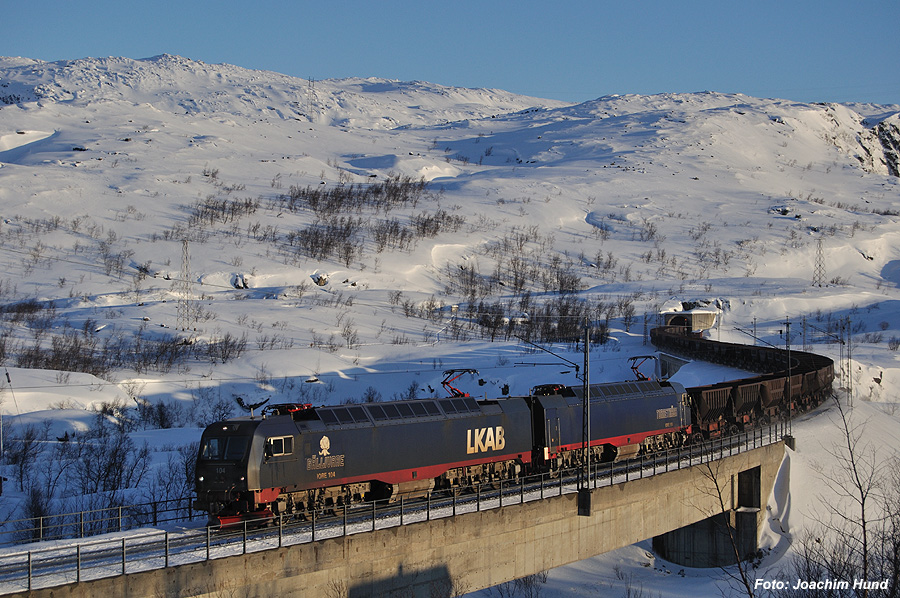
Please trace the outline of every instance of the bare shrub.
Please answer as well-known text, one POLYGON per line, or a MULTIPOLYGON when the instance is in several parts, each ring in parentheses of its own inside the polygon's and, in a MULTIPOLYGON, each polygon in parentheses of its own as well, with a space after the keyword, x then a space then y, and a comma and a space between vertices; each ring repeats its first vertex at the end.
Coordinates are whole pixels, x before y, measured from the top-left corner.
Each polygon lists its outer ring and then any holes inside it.
POLYGON ((246 349, 247 343, 247 336, 243 333, 239 338, 228 331, 222 335, 212 337, 206 344, 206 356, 212 361, 218 361, 222 363, 226 363, 241 356, 246 349))

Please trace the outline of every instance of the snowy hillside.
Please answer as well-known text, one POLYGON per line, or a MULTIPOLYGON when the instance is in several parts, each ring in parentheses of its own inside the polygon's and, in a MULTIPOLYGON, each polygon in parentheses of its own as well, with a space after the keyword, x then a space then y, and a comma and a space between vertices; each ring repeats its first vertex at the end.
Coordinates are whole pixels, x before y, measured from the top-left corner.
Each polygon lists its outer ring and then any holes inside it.
MULTIPOLYGON (((522 394, 539 382, 575 383, 574 373, 513 337, 520 334, 565 353, 584 316, 608 329, 593 359, 592 381, 628 378, 627 356, 644 352, 643 331, 667 301, 709 300, 724 308, 721 340, 753 342, 734 328, 757 325, 760 338, 779 345, 785 317, 794 322, 792 344, 838 358, 838 346, 827 342, 839 319, 849 316, 854 327, 854 392, 897 433, 900 326, 900 106, 802 104, 721 93, 610 96, 576 105, 488 90, 376 79, 307 80, 165 55, 143 60, 115 58, 48 62, 0 57, 0 356, 9 378, 0 393, 7 443, 30 423, 50 436, 89 431, 98 411, 135 431, 158 425, 184 428, 183 442, 197 441, 200 426, 237 411, 234 399, 329 403, 439 394, 443 369, 474 366, 481 373, 461 382, 474 395, 522 394), (812 286, 820 239, 825 270, 823 285, 812 286), (799 336, 804 316, 810 324, 806 339, 799 336)), ((27 488, 8 465, 0 511, 20 517, 27 488)), ((60 507, 68 489, 59 487, 46 498, 60 507)), ((177 449, 167 435, 154 461, 177 449)), ((808 448, 800 428, 798 462, 808 448)))

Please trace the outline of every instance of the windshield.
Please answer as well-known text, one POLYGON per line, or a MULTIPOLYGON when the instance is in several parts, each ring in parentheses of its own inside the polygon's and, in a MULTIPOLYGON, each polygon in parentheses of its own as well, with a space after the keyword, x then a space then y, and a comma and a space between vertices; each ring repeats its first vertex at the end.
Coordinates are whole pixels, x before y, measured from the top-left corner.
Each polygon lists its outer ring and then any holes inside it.
POLYGON ((242 459, 246 451, 250 437, 241 436, 225 437, 210 437, 203 440, 200 452, 200 459, 205 460, 214 460, 237 461, 242 459))

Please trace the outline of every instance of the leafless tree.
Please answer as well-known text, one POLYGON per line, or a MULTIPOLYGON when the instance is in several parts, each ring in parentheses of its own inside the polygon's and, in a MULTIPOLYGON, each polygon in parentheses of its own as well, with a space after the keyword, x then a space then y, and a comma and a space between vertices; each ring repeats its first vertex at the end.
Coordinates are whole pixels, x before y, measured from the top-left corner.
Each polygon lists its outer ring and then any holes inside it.
POLYGON ((829 451, 834 466, 822 471, 827 487, 834 492, 838 500, 830 497, 822 501, 828 515, 823 517, 819 528, 806 533, 795 546, 796 554, 787 570, 797 580, 835 580, 849 582, 850 587, 816 589, 812 590, 787 588, 773 593, 780 598, 811 597, 834 598, 852 596, 868 598, 881 597, 896 597, 900 592, 900 460, 896 454, 886 458, 871 444, 866 444, 865 422, 854 421, 852 412, 835 395, 834 400, 837 416, 835 422, 841 433, 841 443, 829 451))
POLYGON ((736 530, 732 522, 726 482, 720 472, 721 460, 708 460, 701 467, 702 474, 708 480, 709 484, 705 490, 716 502, 716 519, 722 522, 722 527, 728 539, 736 564, 737 574, 729 568, 722 568, 728 578, 730 586, 729 595, 734 595, 735 590, 752 598, 754 594, 753 585, 747 570, 746 555, 740 554, 736 530))

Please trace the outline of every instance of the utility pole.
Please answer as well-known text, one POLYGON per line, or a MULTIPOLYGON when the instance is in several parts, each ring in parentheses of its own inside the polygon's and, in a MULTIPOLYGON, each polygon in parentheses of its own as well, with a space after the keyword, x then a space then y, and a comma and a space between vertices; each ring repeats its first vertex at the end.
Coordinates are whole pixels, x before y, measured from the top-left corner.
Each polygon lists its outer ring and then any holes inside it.
POLYGON ((580 365, 569 360, 541 346, 521 337, 516 338, 540 350, 550 354, 575 368, 577 377, 581 379, 583 384, 582 388, 583 400, 582 452, 584 463, 578 474, 577 510, 579 516, 591 516, 591 499, 590 476, 591 472, 590 461, 590 379, 589 371, 590 361, 589 351, 590 341, 590 327, 586 318, 584 325, 584 338, 583 342, 584 358, 583 364, 584 370, 583 376, 579 376, 580 365))
POLYGON ((786 330, 785 341, 787 357, 787 371, 788 377, 787 381, 788 393, 788 433, 785 437, 786 443, 790 448, 794 449, 795 445, 792 433, 792 412, 794 393, 793 394, 792 371, 792 364, 790 348, 790 321, 788 318, 785 323, 786 330))
POLYGON ((591 516, 591 490, 590 485, 591 465, 591 453, 590 442, 591 438, 590 425, 590 356, 589 352, 590 340, 590 328, 586 319, 584 325, 584 363, 583 386, 583 417, 582 436, 584 468, 579 477, 578 500, 578 516, 591 516))
POLYGON ((848 377, 847 383, 848 393, 848 402, 850 407, 852 408, 853 402, 852 385, 853 387, 852 378, 853 374, 852 369, 852 333, 850 317, 848 314, 847 319, 847 329, 848 333, 847 340, 847 355, 848 363, 847 361, 848 377))
MULTIPOLYGON (((4 439, 2 413, 2 410, 0 410, 0 463, 5 463, 4 439)), ((16 413, 20 413, 18 407, 12 384, 10 375, 8 369, 5 369, 5 374, 16 411, 16 413)))
POLYGON ((805 314, 802 318, 802 335, 803 351, 810 351, 811 348, 808 342, 807 331, 807 320, 805 314))

